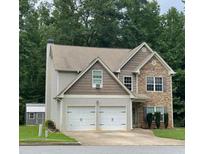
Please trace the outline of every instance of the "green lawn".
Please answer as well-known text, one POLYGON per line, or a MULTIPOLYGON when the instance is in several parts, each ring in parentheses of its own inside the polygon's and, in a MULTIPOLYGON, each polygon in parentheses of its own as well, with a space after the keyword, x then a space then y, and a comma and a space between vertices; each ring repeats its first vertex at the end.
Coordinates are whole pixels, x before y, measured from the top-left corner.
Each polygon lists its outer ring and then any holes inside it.
POLYGON ((49 133, 48 138, 45 138, 45 128, 43 128, 43 132, 42 137, 38 137, 38 126, 19 126, 19 141, 22 142, 77 142, 76 140, 67 136, 66 136, 63 134, 59 132, 53 133, 49 133))
POLYGON ((183 140, 185 139, 185 128, 175 128, 171 129, 153 129, 153 132, 155 136, 165 138, 170 138, 174 139, 183 140))

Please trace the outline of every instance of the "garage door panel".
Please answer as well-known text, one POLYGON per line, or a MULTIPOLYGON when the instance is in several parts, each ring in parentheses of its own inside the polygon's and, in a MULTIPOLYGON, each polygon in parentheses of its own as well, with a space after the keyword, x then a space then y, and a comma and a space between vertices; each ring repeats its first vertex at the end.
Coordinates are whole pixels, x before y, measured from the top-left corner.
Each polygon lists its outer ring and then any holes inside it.
POLYGON ((126 130, 127 126, 126 121, 126 107, 124 106, 120 107, 116 107, 116 106, 114 107, 100 107, 100 112, 99 110, 100 115, 99 116, 99 120, 100 126, 99 126, 101 130, 126 130))
POLYGON ((95 107, 68 107, 68 130, 95 130, 96 128, 96 124, 95 111, 95 107))

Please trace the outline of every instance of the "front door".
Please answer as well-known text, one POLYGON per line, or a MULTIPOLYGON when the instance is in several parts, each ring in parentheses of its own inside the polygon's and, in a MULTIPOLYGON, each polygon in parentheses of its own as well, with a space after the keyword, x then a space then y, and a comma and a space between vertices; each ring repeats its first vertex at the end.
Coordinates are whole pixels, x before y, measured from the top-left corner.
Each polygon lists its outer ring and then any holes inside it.
POLYGON ((133 123, 133 128, 139 127, 138 126, 138 111, 137 106, 133 104, 132 113, 133 119, 132 117, 133 123))

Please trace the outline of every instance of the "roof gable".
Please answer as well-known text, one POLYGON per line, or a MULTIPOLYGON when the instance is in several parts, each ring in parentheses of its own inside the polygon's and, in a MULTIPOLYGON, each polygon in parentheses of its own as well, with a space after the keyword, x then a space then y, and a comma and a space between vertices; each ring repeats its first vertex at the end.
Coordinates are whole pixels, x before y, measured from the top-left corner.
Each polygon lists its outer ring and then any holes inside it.
POLYGON ((122 83, 112 72, 104 62, 103 62, 99 57, 95 59, 82 71, 73 82, 72 82, 62 91, 57 95, 57 98, 62 98, 67 91, 79 80, 83 77, 86 72, 90 70, 91 67, 95 65, 95 64, 99 62, 102 66, 109 74, 116 82, 118 84, 119 84, 122 89, 126 91, 126 93, 130 95, 130 96, 134 96, 133 95, 122 83))
POLYGON ((145 66, 153 57, 156 57, 159 61, 168 71, 171 76, 171 74, 175 74, 175 73, 172 69, 163 59, 157 52, 154 52, 144 60, 141 64, 141 65, 138 66, 134 71, 134 73, 140 73, 141 67, 142 69, 144 65, 145 66))
POLYGON ((120 72, 121 69, 133 58, 136 54, 137 53, 141 50, 139 49, 143 49, 141 48, 145 46, 150 52, 153 52, 153 50, 149 47, 147 43, 144 42, 138 46, 132 50, 131 49, 130 53, 126 58, 120 65, 117 71, 118 72, 120 72))

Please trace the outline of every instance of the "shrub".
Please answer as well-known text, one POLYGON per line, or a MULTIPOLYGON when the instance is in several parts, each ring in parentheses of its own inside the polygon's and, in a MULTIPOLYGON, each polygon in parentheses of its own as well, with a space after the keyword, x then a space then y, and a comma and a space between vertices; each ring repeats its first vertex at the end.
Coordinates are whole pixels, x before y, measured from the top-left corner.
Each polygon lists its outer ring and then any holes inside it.
POLYGON ((21 97, 19 97, 19 124, 21 125, 25 124, 25 111, 26 107, 25 106, 25 102, 23 98, 21 97))
POLYGON ((146 118, 149 130, 151 127, 151 126, 153 118, 153 114, 152 113, 148 113, 146 116, 146 118))
POLYGON ((155 112, 155 123, 158 129, 160 128, 160 121, 161 113, 159 112, 155 112))
POLYGON ((56 130, 56 128, 55 123, 51 120, 46 120, 45 123, 45 127, 51 130, 56 130))
POLYGON ((164 125, 166 129, 168 126, 168 119, 169 121, 168 113, 164 113, 164 125))

